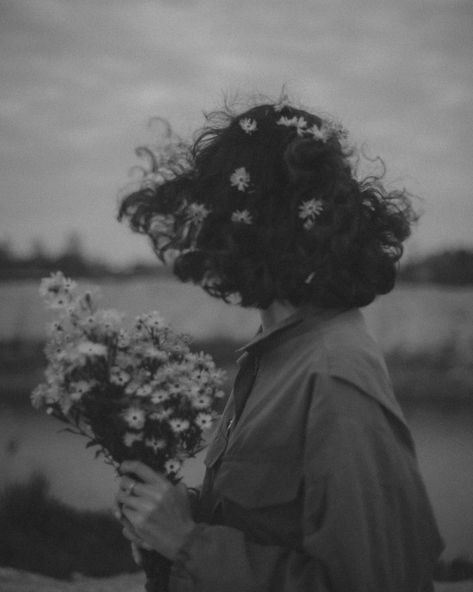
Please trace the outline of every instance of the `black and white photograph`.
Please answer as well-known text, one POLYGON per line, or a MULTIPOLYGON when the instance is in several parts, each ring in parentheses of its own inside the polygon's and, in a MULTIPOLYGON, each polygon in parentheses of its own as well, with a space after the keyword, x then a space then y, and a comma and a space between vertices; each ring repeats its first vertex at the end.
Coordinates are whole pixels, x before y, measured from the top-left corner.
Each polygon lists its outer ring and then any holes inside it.
POLYGON ((0 592, 473 592, 473 2, 465 0, 0 0, 0 592))

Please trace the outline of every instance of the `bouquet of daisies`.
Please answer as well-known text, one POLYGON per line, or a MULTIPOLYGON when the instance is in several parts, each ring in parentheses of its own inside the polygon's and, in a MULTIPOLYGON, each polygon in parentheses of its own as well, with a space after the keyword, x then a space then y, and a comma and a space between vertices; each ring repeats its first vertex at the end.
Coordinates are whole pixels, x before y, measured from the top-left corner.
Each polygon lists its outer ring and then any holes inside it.
POLYGON ((174 483, 178 482, 183 461, 203 449, 205 430, 211 427, 216 415, 215 404, 224 394, 221 389, 225 374, 216 367, 211 357, 203 353, 193 353, 189 347, 189 339, 172 331, 157 312, 140 315, 128 330, 123 327, 124 317, 116 311, 100 309, 97 305, 97 292, 78 293, 77 284, 59 272, 41 281, 40 292, 47 306, 57 311, 57 317, 49 328, 46 349, 48 363, 45 373, 45 381, 32 392, 32 404, 68 424, 67 430, 83 435, 89 440, 87 447, 97 447, 97 455, 102 453, 107 461, 117 466, 124 460, 136 459, 163 473, 174 483))

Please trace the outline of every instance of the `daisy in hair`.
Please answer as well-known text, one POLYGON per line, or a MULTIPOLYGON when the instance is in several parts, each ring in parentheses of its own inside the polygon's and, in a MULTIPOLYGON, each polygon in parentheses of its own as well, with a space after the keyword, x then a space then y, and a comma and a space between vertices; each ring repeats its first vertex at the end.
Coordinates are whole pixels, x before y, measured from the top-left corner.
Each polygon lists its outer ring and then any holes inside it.
POLYGON ((254 222, 250 213, 247 209, 243 209, 245 210, 235 210, 232 214, 231 218, 232 222, 241 223, 242 223, 250 225, 254 222))
POLYGON ((202 223, 209 214, 209 210, 202 204, 196 203, 195 202, 188 205, 187 212, 192 223, 197 224, 202 223))
POLYGON ((320 127, 314 124, 310 129, 306 130, 306 133, 310 133, 315 139, 320 141, 324 143, 333 135, 333 130, 324 121, 320 127))
POLYGON ((307 121, 302 117, 295 117, 290 118, 283 116, 275 123, 278 125, 282 125, 288 127, 295 127, 297 131, 298 135, 303 135, 303 133, 307 131, 307 121))
POLYGON ((240 191, 245 191, 248 187, 250 183, 250 176, 245 167, 240 167, 235 170, 230 177, 230 182, 232 186, 236 187, 240 191))
POLYGON ((319 199, 313 198, 303 202, 299 207, 299 217, 303 220, 310 218, 312 219, 318 216, 323 210, 323 202, 319 199))
POLYGON ((250 135, 255 131, 257 130, 257 123, 254 119, 248 118, 244 118, 239 121, 240 128, 241 127, 244 132, 250 135))

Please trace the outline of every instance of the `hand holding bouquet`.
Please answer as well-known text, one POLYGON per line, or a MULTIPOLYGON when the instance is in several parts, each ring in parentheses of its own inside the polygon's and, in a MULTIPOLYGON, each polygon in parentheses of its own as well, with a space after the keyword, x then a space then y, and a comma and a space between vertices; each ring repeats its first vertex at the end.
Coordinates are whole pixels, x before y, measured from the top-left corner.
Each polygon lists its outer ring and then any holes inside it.
POLYGON ((156 312, 139 316, 129 331, 123 327, 123 316, 114 310, 99 309, 91 292, 79 294, 75 283, 59 272, 41 281, 40 291, 48 307, 57 310, 58 316, 50 327, 46 349, 48 364, 45 374, 46 382, 35 389, 32 395, 32 404, 70 425, 69 430, 89 438, 88 446, 96 446, 109 462, 117 467, 124 460, 139 460, 165 475, 174 483, 179 482, 182 462, 204 448, 204 431, 211 427, 216 416, 215 402, 224 395, 221 389, 225 374, 216 368, 210 356, 190 351, 188 337, 174 333, 156 312))
MULTIPOLYGON (((76 284, 59 272, 41 282, 40 292, 48 307, 57 311, 57 318, 50 326, 46 349, 48 364, 45 372, 46 382, 38 386, 32 394, 32 404, 70 425, 68 429, 89 439, 87 446, 98 447, 96 455, 103 454, 106 460, 117 468, 124 460, 138 460, 165 476, 174 484, 180 481, 182 462, 204 448, 204 431, 210 428, 216 416, 215 402, 225 394, 221 389, 225 374, 216 368, 210 356, 191 352, 188 337, 174 333, 156 312, 140 315, 128 331, 123 326, 123 316, 116 311, 99 309, 91 292, 78 293, 76 284)), ((166 591, 171 562, 153 551, 142 551, 142 561, 148 580, 147 590, 166 591)))

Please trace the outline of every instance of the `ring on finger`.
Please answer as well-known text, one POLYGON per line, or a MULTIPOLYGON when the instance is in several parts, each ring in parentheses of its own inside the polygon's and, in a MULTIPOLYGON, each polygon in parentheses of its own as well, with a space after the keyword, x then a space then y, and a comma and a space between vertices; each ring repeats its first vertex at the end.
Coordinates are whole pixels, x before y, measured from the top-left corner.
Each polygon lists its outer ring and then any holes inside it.
POLYGON ((137 482, 136 481, 132 481, 124 490, 127 495, 130 496, 133 494, 134 489, 137 484, 137 482))

